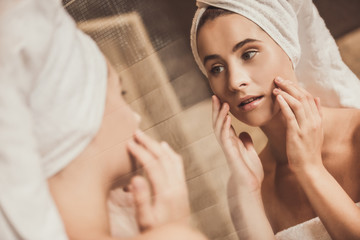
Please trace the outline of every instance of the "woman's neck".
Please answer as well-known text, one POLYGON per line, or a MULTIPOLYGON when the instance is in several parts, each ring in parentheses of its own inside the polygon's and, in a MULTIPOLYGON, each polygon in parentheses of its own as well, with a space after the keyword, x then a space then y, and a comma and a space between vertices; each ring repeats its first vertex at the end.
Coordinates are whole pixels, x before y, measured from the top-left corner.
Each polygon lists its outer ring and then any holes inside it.
POLYGON ((97 161, 93 158, 86 161, 82 159, 76 159, 71 163, 61 172, 55 176, 49 179, 49 185, 53 196, 63 220, 67 231, 69 235, 74 238, 79 237, 84 239, 88 236, 94 235, 99 236, 109 235, 110 233, 109 219, 107 205, 107 201, 110 188, 108 181, 104 181, 103 172, 99 167, 96 168, 97 161))
MULTIPOLYGON (((273 156, 274 162, 276 166, 284 166, 288 164, 286 152, 286 123, 280 111, 274 118, 265 125, 260 127, 268 139, 268 143, 266 147, 268 152, 273 156)), ((336 114, 338 114, 335 109, 322 107, 323 122, 322 125, 324 134, 323 151, 325 151, 331 146, 334 134, 336 130, 337 123, 333 120, 336 114)))
POLYGON ((276 165, 282 165, 287 164, 286 145, 286 123, 281 115, 280 111, 274 118, 265 125, 260 127, 266 136, 268 140, 267 146, 266 147, 267 149, 273 157, 274 160, 276 165))

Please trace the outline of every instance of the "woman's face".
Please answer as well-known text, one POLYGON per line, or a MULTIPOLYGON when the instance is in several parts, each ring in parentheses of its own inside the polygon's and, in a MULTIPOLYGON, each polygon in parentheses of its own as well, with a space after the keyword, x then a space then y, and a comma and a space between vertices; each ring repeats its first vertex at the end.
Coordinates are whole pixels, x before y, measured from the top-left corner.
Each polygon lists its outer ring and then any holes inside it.
POLYGON ((236 118, 245 123, 254 126, 262 126, 272 119, 273 116, 279 112, 279 107, 272 92, 275 86, 274 79, 279 76, 285 79, 296 81, 291 61, 284 51, 259 27, 254 23, 241 15, 235 14, 231 14, 218 17, 213 20, 209 20, 199 29, 197 41, 199 56, 204 65, 207 72, 209 82, 214 94, 218 96, 221 102, 227 102, 230 106, 230 111, 236 118))
POLYGON ((108 73, 106 97, 104 113, 100 127, 98 131, 92 140, 80 154, 68 165, 62 170, 62 174, 54 175, 51 181, 55 181, 65 179, 71 179, 78 176, 80 170, 86 177, 89 172, 94 180, 100 178, 100 182, 109 185, 126 186, 136 169, 135 163, 127 151, 127 145, 128 141, 133 139, 133 135, 139 126, 140 118, 129 106, 121 95, 122 87, 119 81, 119 76, 108 62, 108 73))
POLYGON ((107 94, 104 115, 100 130, 94 140, 94 143, 99 154, 98 155, 100 164, 105 167, 106 175, 110 178, 117 181, 119 185, 126 185, 136 169, 136 165, 135 163, 129 154, 126 146, 129 140, 132 140, 134 132, 139 128, 140 116, 132 110, 123 97, 122 94, 123 89, 118 75, 111 65, 109 64, 107 94))

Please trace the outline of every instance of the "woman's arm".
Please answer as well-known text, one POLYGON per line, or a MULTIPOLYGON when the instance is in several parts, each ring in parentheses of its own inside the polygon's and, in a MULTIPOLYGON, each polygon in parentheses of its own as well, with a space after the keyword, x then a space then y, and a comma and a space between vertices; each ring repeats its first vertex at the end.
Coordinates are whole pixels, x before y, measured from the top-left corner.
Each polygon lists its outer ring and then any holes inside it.
POLYGON ((323 223, 325 227, 333 239, 360 239, 360 210, 334 178, 325 168, 322 162, 321 152, 323 137, 321 108, 319 99, 315 99, 307 92, 290 81, 280 80, 275 81, 279 89, 274 90, 282 112, 287 122, 287 152, 289 165, 303 188, 313 208, 323 223))
POLYGON ((335 240, 340 239, 360 239, 360 210, 334 178, 325 168, 324 166, 319 166, 319 167, 302 171, 297 173, 297 177, 305 192, 313 208, 319 217, 332 238, 335 240))
POLYGON ((251 138, 247 133, 242 133, 238 138, 235 134, 235 132, 231 125, 231 119, 228 115, 229 107, 228 103, 221 104, 217 97, 213 95, 213 116, 212 116, 214 132, 225 154, 231 173, 227 189, 229 208, 234 226, 240 239, 274 239, 274 234, 265 213, 262 201, 261 192, 261 186, 264 175, 262 165, 253 145, 251 138))

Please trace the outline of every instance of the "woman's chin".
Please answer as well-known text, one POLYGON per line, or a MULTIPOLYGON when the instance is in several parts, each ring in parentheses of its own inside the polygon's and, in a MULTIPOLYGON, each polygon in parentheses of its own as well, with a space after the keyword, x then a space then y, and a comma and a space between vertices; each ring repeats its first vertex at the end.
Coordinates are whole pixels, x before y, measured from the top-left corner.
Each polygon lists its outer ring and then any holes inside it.
POLYGON ((263 114, 249 114, 246 116, 238 116, 240 117, 235 116, 238 120, 252 127, 260 127, 265 125, 272 119, 273 115, 263 114))
POLYGON ((237 115, 234 115, 238 120, 252 127, 261 127, 266 125, 271 122, 271 121, 280 111, 279 107, 276 105, 271 104, 273 105, 264 106, 253 111, 246 113, 244 113, 238 112, 237 115))

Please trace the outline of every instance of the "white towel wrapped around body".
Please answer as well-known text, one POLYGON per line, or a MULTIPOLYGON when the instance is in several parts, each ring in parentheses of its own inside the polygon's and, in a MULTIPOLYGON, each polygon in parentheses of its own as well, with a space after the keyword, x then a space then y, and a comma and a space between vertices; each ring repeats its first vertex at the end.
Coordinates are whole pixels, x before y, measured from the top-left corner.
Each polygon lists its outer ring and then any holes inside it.
MULTIPOLYGON (((307 221, 291 227, 287 229, 281 231, 276 234, 275 237, 278 240, 300 240, 304 239, 309 240, 315 239, 313 240, 331 240, 331 238, 324 226, 320 220, 319 217, 317 217, 307 221)), ((358 208, 360 205, 360 203, 357 203, 358 208)))
POLYGON ((259 26, 282 48, 292 61, 299 83, 314 96, 320 97, 324 106, 333 107, 349 107, 360 108, 360 81, 350 69, 345 64, 342 60, 336 44, 325 24, 311 0, 239 0, 197 0, 198 9, 195 14, 191 30, 191 45, 194 57, 201 70, 206 76, 206 72, 198 54, 197 45, 197 27, 202 15, 209 6, 213 6, 234 12, 242 15, 254 22, 259 26))

